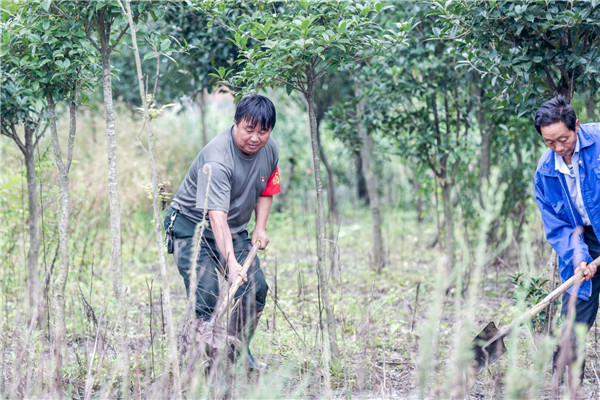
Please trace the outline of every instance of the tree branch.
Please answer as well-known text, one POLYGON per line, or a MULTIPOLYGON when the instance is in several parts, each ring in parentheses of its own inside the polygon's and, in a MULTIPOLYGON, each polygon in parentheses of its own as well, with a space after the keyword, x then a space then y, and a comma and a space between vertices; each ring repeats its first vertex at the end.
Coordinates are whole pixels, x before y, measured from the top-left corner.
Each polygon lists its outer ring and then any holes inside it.
POLYGON ((50 127, 52 135, 52 140, 53 148, 58 169, 59 169, 60 173, 64 173, 66 172, 64 163, 62 157, 58 136, 56 122, 55 108, 56 106, 51 94, 48 94, 47 97, 50 121, 50 127))
POLYGON ((56 9, 56 10, 60 16, 61 15, 64 18, 69 18, 68 14, 57 5, 56 4, 55 2, 52 2, 51 5, 52 8, 56 9))
POLYGON ((26 153, 26 149, 18 135, 15 127, 13 122, 9 126, 10 129, 7 129, 6 124, 2 125, 1 133, 6 136, 12 139, 17 145, 25 157, 27 155, 26 153))
POLYGON ((427 163, 436 176, 436 177, 441 178, 441 171, 438 171, 430 156, 429 151, 427 151, 423 152, 425 153, 427 163))
POLYGON ((153 90, 153 100, 156 96, 157 89, 158 85, 158 82, 160 70, 160 55, 155 46, 154 51, 155 51, 157 55, 156 60, 156 69, 154 85, 153 90))
POLYGON ((33 147, 35 148, 38 146, 39 142, 39 141, 44 135, 49 125, 49 124, 47 121, 46 124, 39 134, 36 135, 36 139, 35 139, 33 147))
MULTIPOLYGON (((71 100, 69 107, 69 113, 70 119, 69 128, 68 149, 66 165, 66 173, 68 173, 70 169, 71 164, 73 157, 73 152, 74 142, 76 131, 76 119, 77 105, 75 101, 71 100)), ((75 84, 73 89, 74 93, 76 89, 76 85, 75 84)))
POLYGON ((547 65, 546 66, 545 64, 544 69, 546 73, 546 78, 543 78, 552 90, 556 93, 557 91, 556 85, 551 75, 551 73, 547 65))
MULTIPOLYGON (((110 46, 109 47, 109 54, 112 53, 112 52, 120 40, 123 36, 128 30, 129 29, 129 25, 126 25, 123 29, 119 34, 112 45, 110 46)), ((138 14, 138 16, 133 20, 137 20, 139 16, 138 14)))
POLYGON ((568 73, 563 66, 553 63, 559 70, 561 73, 561 81, 565 82, 568 86, 569 85, 570 77, 568 73))
POLYGON ((449 183, 451 186, 454 185, 458 167, 461 159, 460 156, 457 156, 457 158, 452 167, 452 168, 450 176, 450 181, 449 183))
POLYGON ((86 26, 85 30, 86 36, 94 48, 99 52, 101 52, 101 50, 97 43, 96 42, 91 36, 90 30, 89 26, 86 26))
POLYGON ((101 8, 103 9, 93 11, 93 14, 96 21, 96 29, 100 37, 100 45, 92 38, 91 34, 91 30, 94 24, 89 24, 91 25, 85 27, 86 36, 90 42, 96 49, 102 55, 102 42, 104 38, 104 32, 102 32, 102 27, 104 23, 104 18, 105 8, 101 8))
POLYGON ((448 97, 445 93, 444 96, 444 106, 446 131, 446 135, 450 140, 450 113, 449 106, 448 97))
POLYGON ((440 138, 441 134, 439 124, 439 120, 436 101, 435 97, 435 93, 431 95, 429 100, 430 102, 430 107, 433 113, 434 119, 434 129, 436 133, 436 138, 435 138, 439 148, 440 146, 441 148, 440 138))

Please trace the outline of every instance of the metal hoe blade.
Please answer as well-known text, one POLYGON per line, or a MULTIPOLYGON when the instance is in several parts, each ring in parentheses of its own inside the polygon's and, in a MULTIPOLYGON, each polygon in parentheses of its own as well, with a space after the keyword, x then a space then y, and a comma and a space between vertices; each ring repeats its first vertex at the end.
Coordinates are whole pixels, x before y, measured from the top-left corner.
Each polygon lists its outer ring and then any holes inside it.
POLYGON ((475 353, 474 364, 477 375, 498 359, 503 354, 507 351, 507 350, 503 341, 504 335, 492 340, 497 336, 499 332, 494 322, 492 321, 472 340, 472 347, 475 353))
MULTIPOLYGON (((535 316, 546 307, 570 288, 573 286, 576 293, 578 289, 578 286, 584 279, 583 273, 580 271, 565 282, 555 289, 542 300, 523 314, 514 320, 510 325, 506 326, 499 330, 492 321, 475 337, 471 343, 475 354, 474 365, 477 375, 484 370, 506 352, 506 348, 503 339, 516 327, 521 323, 535 316)), ((588 265, 600 266, 600 256, 588 265)))

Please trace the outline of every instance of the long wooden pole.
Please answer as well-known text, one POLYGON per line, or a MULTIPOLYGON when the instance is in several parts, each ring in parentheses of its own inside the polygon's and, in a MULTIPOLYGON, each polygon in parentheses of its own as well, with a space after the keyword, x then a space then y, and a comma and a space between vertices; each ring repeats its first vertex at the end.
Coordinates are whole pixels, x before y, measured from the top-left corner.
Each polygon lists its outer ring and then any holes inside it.
MULTIPOLYGON (((524 320, 529 319, 535 316, 543 310, 550 304, 569 289, 574 286, 580 284, 584 278, 583 274, 579 272, 566 281, 544 298, 544 299, 517 318, 509 325, 502 329, 481 347, 485 348, 496 341, 505 337, 510 333, 512 329, 520 324, 524 320)), ((595 265, 596 267, 600 267, 600 256, 588 265, 595 265)))
MULTIPOLYGON (((220 322, 220 320, 227 310, 229 305, 233 299, 237 291, 242 284, 242 280, 240 276, 237 276, 235 280, 231 285, 228 291, 227 296, 214 313, 211 322, 214 327, 220 322)), ((260 246, 260 241, 257 241, 252 247, 245 260, 242 265, 242 274, 246 274, 255 258, 260 246)))

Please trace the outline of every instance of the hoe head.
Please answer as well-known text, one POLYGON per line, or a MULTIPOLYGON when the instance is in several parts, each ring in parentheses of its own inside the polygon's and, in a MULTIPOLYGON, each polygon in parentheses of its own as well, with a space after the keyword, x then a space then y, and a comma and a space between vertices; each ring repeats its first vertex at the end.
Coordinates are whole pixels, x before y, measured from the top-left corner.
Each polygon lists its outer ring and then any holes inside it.
POLYGON ((474 366, 477 375, 498 359, 507 350, 503 341, 504 336, 495 337, 500 333, 492 320, 473 340, 472 343, 472 347, 475 353, 474 366))

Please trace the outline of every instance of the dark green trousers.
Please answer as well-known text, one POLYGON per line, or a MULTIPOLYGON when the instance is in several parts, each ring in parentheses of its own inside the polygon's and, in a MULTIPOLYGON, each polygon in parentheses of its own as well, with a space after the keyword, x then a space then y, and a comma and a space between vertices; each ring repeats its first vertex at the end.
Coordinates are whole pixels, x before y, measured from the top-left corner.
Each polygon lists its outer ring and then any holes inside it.
MULTIPOLYGON (((197 259, 193 253, 197 239, 193 236, 193 223, 179 213, 176 218, 173 228, 174 244, 174 250, 173 254, 176 264, 183 279, 187 294, 189 297, 191 271, 195 263, 197 275, 196 300, 196 314, 197 318, 209 320, 214 310, 219 294, 219 273, 227 277, 224 257, 220 254, 212 231, 205 229, 201 242, 201 247, 197 259)), ((248 270, 248 281, 239 288, 235 295, 236 300, 241 298, 239 311, 234 313, 236 318, 230 324, 230 333, 240 332, 246 321, 255 320, 264 309, 268 287, 257 256, 248 270)), ((234 251, 236 258, 241 265, 244 261, 251 247, 251 242, 247 231, 243 231, 237 234, 232 234, 234 251)), ((165 228, 170 224, 171 216, 176 210, 169 208, 165 220, 165 228)))

